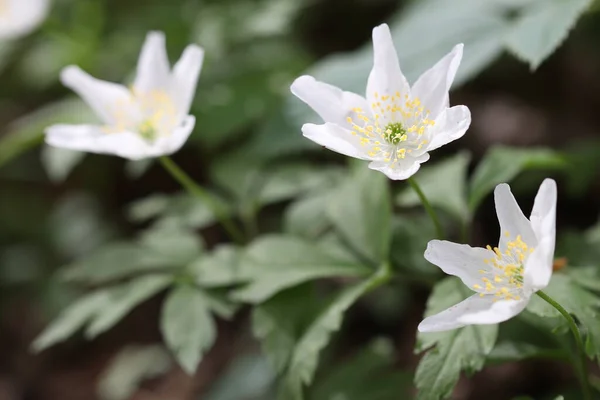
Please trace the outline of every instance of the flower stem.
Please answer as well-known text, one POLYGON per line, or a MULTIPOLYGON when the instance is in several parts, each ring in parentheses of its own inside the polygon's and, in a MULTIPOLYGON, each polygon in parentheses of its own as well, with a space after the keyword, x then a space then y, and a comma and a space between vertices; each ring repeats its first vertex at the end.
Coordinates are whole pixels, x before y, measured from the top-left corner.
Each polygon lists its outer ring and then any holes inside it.
POLYGON ((429 202, 425 195, 416 181, 412 177, 407 179, 412 188, 416 193, 420 199, 426 211, 429 215, 433 222, 436 230, 438 239, 444 239, 444 233, 441 224, 435 211, 429 202))
POLYGON ((159 159, 164 168, 171 174, 173 178, 179 182, 189 193, 195 196, 207 206, 221 223, 232 239, 238 243, 243 243, 243 236, 241 232, 235 224, 231 220, 219 202, 210 193, 200 186, 191 178, 168 156, 161 156, 159 159))
POLYGON ((584 400, 591 400, 591 393, 588 382, 587 363, 585 354, 583 341, 582 341, 579 329, 572 316, 557 302, 541 290, 536 292, 536 294, 560 312, 567 321, 568 325, 574 336, 579 355, 580 365, 575 367, 579 372, 584 400))

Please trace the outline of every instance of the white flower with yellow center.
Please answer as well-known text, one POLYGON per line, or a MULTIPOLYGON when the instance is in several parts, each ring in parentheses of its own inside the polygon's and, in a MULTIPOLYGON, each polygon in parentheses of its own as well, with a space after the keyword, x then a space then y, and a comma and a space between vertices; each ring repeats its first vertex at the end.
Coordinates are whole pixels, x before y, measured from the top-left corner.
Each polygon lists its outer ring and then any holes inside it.
POLYGON ((495 204, 501 231, 500 241, 498 247, 477 248, 445 241, 436 240, 430 241, 425 252, 425 258, 430 262, 440 267, 445 273, 459 277, 468 287, 477 293, 451 308, 424 319, 417 328, 422 332, 444 331, 474 324, 495 324, 509 319, 521 312, 527 305, 531 296, 548 285, 552 274, 555 239, 555 221, 557 192, 555 180, 546 179, 539 188, 529 221, 524 215, 515 200, 507 184, 499 184, 495 190, 495 204))
POLYGON ((194 128, 195 118, 188 114, 195 91, 203 60, 203 50, 195 45, 189 45, 171 71, 166 52, 164 33, 150 32, 147 37, 139 58, 135 82, 129 87, 96 79, 74 66, 66 67, 61 74, 63 84, 75 91, 95 112, 104 125, 55 125, 46 129, 46 142, 53 146, 96 153, 109 153, 133 160, 171 154, 181 148, 194 128))
POLYGON ((367 82, 366 99, 359 95, 341 90, 328 84, 320 82, 309 76, 300 76, 291 86, 292 93, 314 109, 326 123, 319 125, 307 123, 302 127, 303 135, 316 143, 344 155, 371 161, 369 168, 383 172, 391 179, 398 180, 407 179, 418 171, 420 164, 429 160, 429 152, 463 136, 471 123, 470 110, 465 106, 449 107, 449 91, 462 57, 463 45, 459 44, 433 67, 421 75, 411 87, 402 73, 389 28, 384 24, 373 29, 374 65, 367 82))
POLYGON ((13 39, 27 34, 34 30, 46 17, 48 13, 50 4, 50 0, 0 0, 0 40, 7 39, 13 39))

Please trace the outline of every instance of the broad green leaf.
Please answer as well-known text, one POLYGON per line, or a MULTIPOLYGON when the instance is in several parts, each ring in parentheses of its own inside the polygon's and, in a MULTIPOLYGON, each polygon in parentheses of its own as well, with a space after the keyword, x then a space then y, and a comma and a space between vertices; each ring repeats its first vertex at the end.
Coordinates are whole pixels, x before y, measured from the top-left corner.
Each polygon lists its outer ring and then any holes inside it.
MULTIPOLYGON (((496 341, 498 330, 498 325, 470 325, 462 328, 444 332, 428 333, 419 333, 417 337, 417 352, 436 346, 429 350, 421 360, 417 368, 415 378, 415 384, 419 390, 418 398, 426 400, 444 399, 450 397, 462 370, 472 373, 483 368, 486 357, 492 350, 496 341)), ((473 293, 458 278, 448 277, 437 284, 430 295, 427 305, 426 316, 434 314, 455 305, 473 293)))
POLYGON ((43 132, 45 128, 51 125, 59 123, 89 123, 95 121, 96 117, 89 108, 81 100, 72 98, 50 104, 20 119, 11 125, 6 133, 0 141, 0 167, 22 153, 34 147, 43 142, 44 135, 43 132))
POLYGON ((61 312, 59 316, 36 338, 31 347, 36 351, 41 351, 51 346, 68 338, 84 326, 87 322, 93 318, 109 304, 112 293, 110 289, 103 289, 91 293, 77 300, 70 306, 61 312))
POLYGON ((592 0, 542 0, 534 3, 524 9, 520 14, 506 36, 507 48, 519 58, 529 63, 532 69, 535 69, 560 46, 581 15, 591 4, 592 0))
POLYGON ((203 355, 212 345, 216 337, 216 329, 206 301, 201 291, 189 285, 181 285, 170 292, 163 306, 160 319, 160 329, 167 345, 183 369, 190 375, 194 373, 203 355))
POLYGON ((331 224, 327 216, 327 208, 329 201, 330 191, 324 191, 305 196, 292 204, 287 208, 284 218, 284 231, 288 233, 309 239, 314 239, 324 232, 331 224))
POLYGON ((376 264, 387 260, 391 238, 391 227, 392 211, 389 186, 389 181, 384 175, 365 168, 356 168, 353 174, 345 180, 339 188, 329 197, 328 214, 332 222, 339 233, 348 243, 355 250, 372 263, 376 264))
POLYGON ((109 302, 105 307, 98 312, 90 323, 86 331, 87 338, 92 339, 110 329, 115 325, 138 305, 168 287, 173 281, 173 277, 169 275, 152 275, 140 277, 112 290, 109 302))
POLYGON ((165 265, 184 265, 191 262, 201 254, 203 250, 203 245, 201 237, 191 230, 175 226, 156 226, 147 230, 140 236, 139 241, 140 245, 149 252, 157 264, 161 263, 165 265))
POLYGON ((395 400, 409 396, 409 390, 412 385, 412 378, 408 372, 393 370, 393 344, 385 339, 378 339, 371 343, 357 354, 349 358, 346 358, 332 369, 329 365, 325 377, 315 383, 314 389, 310 390, 308 398, 312 400, 329 400, 337 398, 348 400, 395 400))
POLYGON ((84 152, 61 148, 46 145, 43 148, 41 156, 43 165, 51 181, 59 183, 65 180, 73 169, 84 159, 86 153, 84 152))
POLYGON ((489 354, 487 357, 487 362, 493 364, 497 363, 499 364, 508 362, 517 361, 533 358, 552 359, 565 359, 565 352, 560 349, 543 348, 530 343, 522 342, 503 341, 497 344, 489 354))
POLYGON ((311 383, 317 367, 320 352, 329 342, 332 334, 340 329, 344 314, 358 299, 373 289, 385 283, 390 277, 390 271, 388 265, 384 265, 369 278, 343 290, 323 309, 298 340, 291 355, 290 361, 286 375, 283 389, 284 399, 302 399, 302 386, 311 383))
POLYGON ((128 346, 122 349, 110 362, 99 378, 97 386, 97 394, 101 400, 125 400, 131 398, 140 385, 145 380, 159 376, 167 372, 171 366, 172 362, 169 355, 163 347, 158 345, 151 345, 149 346, 128 346))
MULTIPOLYGON (((600 325, 598 321, 600 317, 600 296, 589 291, 580 285, 568 275, 557 273, 553 275, 549 285, 543 291, 556 301, 571 314, 574 315, 583 328, 587 356, 594 358, 600 361, 600 325)), ((562 317, 559 312, 539 297, 534 294, 526 310, 542 317, 560 318, 562 323, 562 317)))
POLYGON ((227 286, 239 283, 244 279, 240 270, 240 250, 234 246, 225 244, 218 246, 209 253, 201 256, 188 266, 188 270, 192 275, 196 283, 203 287, 214 287, 227 286))
POLYGON ((557 152, 549 149, 541 148, 531 148, 527 149, 519 148, 513 148, 502 146, 496 146, 491 149, 481 161, 475 170, 470 183, 469 207, 472 213, 475 211, 480 203, 493 189, 497 184, 510 182, 514 178, 522 171, 530 169, 556 169, 565 167, 566 164, 563 156, 557 152))
MULTIPOLYGON (((425 165, 414 177, 430 203, 434 206, 444 210, 460 220, 463 221, 467 219, 469 213, 466 196, 467 192, 467 170, 470 159, 469 153, 465 152, 461 152, 457 154, 433 165, 425 165)), ((411 188, 407 187, 396 199, 397 205, 408 207, 417 206, 421 205, 419 197, 411 188)))
POLYGON ((302 283, 311 280, 329 277, 357 277, 367 275, 370 269, 356 263, 350 263, 346 260, 340 260, 312 243, 291 236, 277 235, 263 236, 254 242, 246 249, 241 268, 244 278, 250 282, 233 293, 233 298, 252 303, 260 303, 282 290, 302 283))
POLYGON ((394 267, 399 267, 402 271, 407 271, 411 274, 424 276, 426 275, 433 276, 439 273, 439 269, 425 259, 423 255, 427 246, 429 240, 435 239, 436 235, 435 229, 429 217, 426 214, 422 213, 413 216, 409 215, 394 218, 393 229, 393 233, 390 257, 394 267))
POLYGON ((262 348, 276 372, 283 373, 289 362, 296 343, 322 306, 311 284, 307 283, 282 291, 263 303, 253 308, 252 315, 252 327, 253 333, 261 342, 262 348))

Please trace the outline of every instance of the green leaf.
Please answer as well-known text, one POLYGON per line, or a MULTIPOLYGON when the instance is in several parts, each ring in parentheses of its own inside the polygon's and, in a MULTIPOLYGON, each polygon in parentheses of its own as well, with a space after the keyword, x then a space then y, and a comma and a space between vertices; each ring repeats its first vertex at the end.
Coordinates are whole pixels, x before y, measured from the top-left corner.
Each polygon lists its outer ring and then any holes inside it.
POLYGON ((51 181, 59 183, 65 180, 73 169, 84 159, 86 153, 84 152, 61 148, 50 146, 48 145, 43 148, 41 156, 43 165, 51 181))
POLYGON ((356 168, 354 172, 329 198, 328 215, 337 230, 353 249, 376 265, 381 262, 387 260, 391 238, 391 228, 392 210, 390 198, 389 181, 384 175, 371 170, 362 165, 363 168, 356 168))
POLYGON ((60 315, 33 341, 32 348, 36 351, 41 351, 59 342, 63 341, 75 333, 100 312, 110 303, 111 293, 111 289, 104 289, 95 291, 77 300, 71 305, 60 313, 60 315))
POLYGON ((489 354, 487 358, 487 362, 493 364, 499 364, 509 362, 519 361, 532 358, 555 359, 565 359, 565 353, 560 349, 552 349, 540 347, 534 344, 523 342, 504 341, 497 344, 489 354))
POLYGON ((386 282, 390 277, 390 271, 388 265, 384 265, 369 278, 343 290, 323 309, 298 340, 292 353, 283 388, 284 399, 302 399, 302 385, 311 383, 317 367, 320 352, 328 343, 333 333, 340 329, 344 314, 358 299, 370 291, 386 282))
POLYGON ((168 287, 173 281, 173 277, 169 275, 151 275, 141 277, 133 280, 121 286, 114 288, 111 292, 110 300, 103 309, 98 312, 90 323, 86 331, 86 338, 92 339, 110 329, 115 325, 138 305, 168 287))
POLYGON ((529 63, 532 69, 535 69, 560 46, 585 10, 589 8, 592 0, 543 0, 534 3, 524 9, 506 36, 507 46, 517 57, 529 63))
POLYGON ((394 219, 393 233, 390 257, 393 265, 416 276, 421 275, 425 275, 434 276, 439 273, 439 269, 435 266, 427 261, 423 256, 429 240, 435 239, 436 235, 435 228, 427 214, 422 213, 413 216, 409 215, 405 215, 394 219))
MULTIPOLYGON (((580 285, 568 275, 558 273, 553 275, 549 285, 543 291, 555 300, 571 314, 575 316, 583 331, 587 355, 600 361, 600 324, 597 323, 600 316, 600 296, 589 291, 580 285)), ((562 323, 564 318, 559 314, 559 312, 539 297, 534 295, 530 300, 527 310, 542 317, 559 318, 562 323)))
POLYGON ((303 197, 292 204, 287 209, 284 218, 284 231, 288 233, 309 239, 313 239, 317 237, 327 229, 331 224, 327 215, 327 206, 329 202, 330 191, 319 192, 303 197))
POLYGON ((530 148, 526 149, 501 146, 497 146, 492 148, 480 163, 475 170, 470 183, 469 207, 472 213, 475 211, 480 203, 493 189, 497 184, 510 182, 514 178, 522 171, 532 169, 556 169, 565 167, 566 164, 563 156, 557 152, 549 149, 541 148, 530 148))
POLYGON ((261 238, 252 243, 246 250, 242 263, 243 275, 250 283, 233 293, 233 298, 252 303, 260 303, 282 290, 302 283, 311 280, 329 277, 351 277, 364 276, 370 270, 362 265, 339 259, 311 243, 295 237, 280 235, 269 235, 261 238))
POLYGON ((197 284, 203 287, 216 287, 227 286, 239 283, 243 281, 243 276, 240 270, 241 266, 241 252, 236 246, 226 244, 220 245, 207 254, 203 255, 188 266, 188 270, 194 278, 197 284))
POLYGON ((357 354, 346 358, 332 369, 328 366, 325 378, 316 382, 313 390, 308 391, 310 400, 329 400, 337 398, 348 400, 396 400, 400 398, 408 398, 410 389, 412 385, 412 378, 408 372, 393 370, 394 347, 392 343, 388 340, 382 338, 375 340, 357 354))
MULTIPOLYGON (((427 352, 420 362, 415 375, 415 383, 419 391, 417 398, 431 400, 442 399, 450 397, 462 370, 472 373, 483 368, 486 357, 492 350, 496 341, 498 330, 498 325, 471 325, 462 328, 444 332, 428 333, 419 333, 417 337, 417 351, 422 351, 435 345, 435 347, 427 352)), ((429 298, 426 313, 426 317, 455 305, 473 293, 458 279, 453 277, 448 277, 437 284, 429 298)))
POLYGON ((163 305, 160 321, 160 328, 167 345, 184 370, 190 375, 194 373, 203 355, 213 344, 216 337, 216 329, 206 301, 201 291, 189 285, 182 285, 173 289, 169 294, 163 305))
MULTIPOLYGON (((467 170, 470 159, 469 153, 463 151, 455 155, 433 165, 425 165, 414 178, 419 185, 429 201, 434 206, 444 210, 458 219, 462 221, 467 220, 469 213, 466 196, 467 192, 466 177, 467 179, 467 170)), ((406 207, 420 206, 421 204, 419 197, 411 188, 406 188, 396 199, 397 204, 406 207)))

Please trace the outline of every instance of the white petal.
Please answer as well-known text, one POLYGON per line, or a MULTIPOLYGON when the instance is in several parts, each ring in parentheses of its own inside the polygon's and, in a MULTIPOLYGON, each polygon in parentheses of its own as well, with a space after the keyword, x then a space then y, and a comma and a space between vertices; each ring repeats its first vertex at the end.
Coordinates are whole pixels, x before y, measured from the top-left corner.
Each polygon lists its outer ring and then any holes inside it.
POLYGON ((426 153, 416 158, 408 157, 405 159, 397 161, 393 166, 391 162, 379 161, 373 161, 367 166, 371 169, 379 171, 385 174, 389 178, 393 180, 404 180, 409 178, 413 175, 420 169, 421 163, 426 162, 429 158, 429 154, 426 153))
POLYGON ((117 121, 117 114, 122 113, 129 115, 133 115, 136 111, 137 107, 133 101, 130 91, 121 85, 96 79, 91 76, 76 66, 68 66, 61 71, 61 80, 64 85, 70 88, 78 94, 94 111, 102 121, 108 125, 115 125, 117 121))
POLYGON ((435 121, 435 125, 430 131, 430 140, 426 151, 431 151, 460 138, 463 136, 469 127, 471 122, 471 115, 469 109, 465 106, 456 106, 454 107, 445 109, 438 117, 435 121))
POLYGON ((0 4, 0 39, 13 39, 27 34, 34 30, 46 17, 48 13, 50 4, 50 0, 3 0, 0 4))
POLYGON ((459 44, 454 47, 452 51, 445 56, 435 65, 420 76, 411 89, 413 98, 417 96, 435 119, 443 110, 449 106, 449 91, 461 61, 463 53, 463 44, 459 44))
POLYGON ((183 122, 171 135, 167 136, 161 137, 151 146, 152 148, 149 152, 149 156, 155 157, 163 155, 169 155, 179 150, 186 141, 194 129, 195 123, 195 116, 188 115, 183 121, 183 122))
POLYGON ((520 300, 499 300, 493 295, 480 296, 478 293, 472 296, 442 312, 426 318, 419 324, 418 329, 421 332, 430 332, 445 331, 454 329, 469 325, 482 325, 499 323, 508 320, 521 312, 526 306, 528 302, 529 298, 523 298, 520 300))
POLYGON ((525 268, 525 279, 534 290, 538 290, 547 286, 551 278, 554 254, 555 242, 555 227, 556 213, 557 191, 556 182, 551 179, 545 179, 541 185, 536 196, 530 219, 532 227, 538 241, 538 244, 534 252, 528 259, 525 268))
POLYGON ((495 258, 495 252, 482 248, 474 248, 468 245, 455 243, 441 240, 433 240, 428 243, 427 249, 424 254, 425 259, 437 266, 447 274, 456 276, 460 278, 464 284, 472 290, 479 292, 485 292, 484 288, 476 289, 473 285, 478 285, 483 286, 482 281, 482 274, 478 271, 490 269, 484 261, 486 259, 495 258))
POLYGON ((366 96, 370 103, 373 101, 376 91, 379 96, 384 95, 394 96, 398 91, 402 96, 410 94, 410 87, 405 77, 401 71, 397 54, 388 25, 383 24, 373 29, 374 64, 368 79, 366 96))
POLYGON ((136 77, 133 84, 134 90, 138 91, 142 93, 146 93, 152 90, 164 90, 167 86, 169 82, 170 72, 170 67, 166 50, 166 41, 164 33, 154 31, 148 33, 138 60, 136 77))
POLYGON ((136 133, 130 132, 106 133, 101 127, 92 125, 56 125, 46 128, 46 143, 52 146, 95 153, 112 154, 125 158, 134 160, 148 157, 150 149, 148 142, 139 137, 136 133))
POLYGON ((500 235, 500 242, 499 246, 501 251, 505 251, 507 242, 513 240, 519 235, 524 242, 530 247, 537 247, 537 241, 530 222, 524 215, 511 192, 508 184, 498 184, 495 189, 494 194, 496 210, 501 230, 500 235))
POLYGON ((308 124, 303 124, 302 131, 304 136, 318 144, 341 154, 360 159, 369 159, 367 152, 369 151, 367 147, 361 145, 359 140, 356 136, 352 135, 350 131, 332 123, 327 123, 322 125, 308 124))
POLYGON ((334 86, 315 80, 313 77, 305 75, 298 78, 291 84, 291 92, 297 97, 312 108, 326 122, 334 123, 344 127, 349 127, 346 118, 352 114, 351 109, 357 107, 362 108, 364 112, 369 114, 370 110, 365 99, 358 95, 350 92, 346 92, 334 86))
POLYGON ((188 45, 173 69, 171 87, 171 95, 175 102, 178 112, 177 120, 179 120, 188 114, 195 94, 199 76, 201 72, 204 55, 204 50, 196 45, 188 45))

